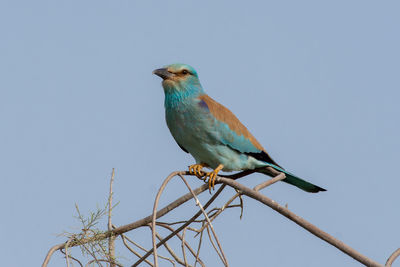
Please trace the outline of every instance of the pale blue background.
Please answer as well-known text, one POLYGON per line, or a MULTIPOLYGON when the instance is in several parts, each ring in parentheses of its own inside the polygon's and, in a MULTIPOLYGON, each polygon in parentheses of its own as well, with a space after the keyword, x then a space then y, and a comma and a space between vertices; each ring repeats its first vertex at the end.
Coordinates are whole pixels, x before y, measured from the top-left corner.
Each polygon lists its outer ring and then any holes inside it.
MULTIPOLYGON (((74 203, 78 203, 84 213, 104 204, 107 197, 109 177, 112 167, 116 167, 115 200, 121 202, 114 212, 114 224, 123 225, 150 214, 156 192, 165 176, 172 171, 185 169, 194 160, 179 149, 170 135, 164 121, 163 96, 159 78, 151 74, 152 70, 169 63, 181 62, 193 65, 199 73, 204 88, 210 95, 230 108, 242 120, 276 160, 287 169, 328 189, 326 193, 308 194, 282 183, 262 191, 292 210, 361 252, 382 263, 400 244, 399 175, 400 128, 399 123, 400 75, 400 5, 398 1, 97 1, 0 1, 0 117, 1 215, 1 266, 39 266, 50 247, 65 240, 55 236, 64 230, 76 230, 80 226, 74 218, 74 203)), ((246 198, 244 218, 239 220, 239 210, 230 210, 217 220, 215 226, 231 266, 360 266, 354 260, 318 239, 270 209, 246 198)), ((163 205, 187 191, 177 180, 169 186, 162 200, 163 205)), ((248 185, 260 182, 266 177, 256 173, 242 181, 248 185)), ((195 212, 191 201, 187 209, 170 216, 175 219, 195 212)), ((150 246, 150 232, 140 232, 135 238, 150 246)), ((63 266, 62 254, 55 253, 49 266, 63 266)), ((202 257, 211 266, 218 266, 215 252, 202 257)), ((132 263, 134 258, 122 250, 124 264, 132 263)), ((220 198, 225 201, 233 192, 229 190, 220 198)))

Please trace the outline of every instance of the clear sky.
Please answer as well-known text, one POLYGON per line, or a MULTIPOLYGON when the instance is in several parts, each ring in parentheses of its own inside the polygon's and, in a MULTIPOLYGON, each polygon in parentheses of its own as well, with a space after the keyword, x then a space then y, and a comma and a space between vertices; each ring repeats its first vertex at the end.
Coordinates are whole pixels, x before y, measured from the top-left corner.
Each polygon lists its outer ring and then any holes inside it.
MULTIPOLYGON (((28 1, 2 0, 0 4, 0 158, 2 189, 0 200, 2 211, 0 248, 3 266, 39 266, 50 247, 66 240, 55 235, 65 230, 77 230, 79 225, 74 216, 76 202, 85 214, 106 202, 111 168, 116 167, 115 200, 121 202, 114 211, 114 224, 123 225, 150 214, 157 189, 170 171, 186 169, 194 160, 176 145, 164 122, 163 93, 159 78, 151 74, 153 69, 175 62, 187 63, 196 68, 206 93, 231 109, 253 133, 277 162, 294 173, 328 189, 325 193, 309 194, 281 182, 262 192, 282 204, 288 203, 291 210, 375 260, 384 263, 389 255, 400 246, 399 180, 400 122, 400 33, 399 1, 92 1, 28 1)), ((240 221, 238 210, 229 210, 214 225, 231 266, 360 266, 357 262, 308 233, 272 210, 246 198, 244 216, 240 221)), ((163 205, 187 191, 177 180, 169 186, 162 200, 163 205)), ((261 182, 266 176, 255 174, 241 181, 249 186, 261 182)), ((188 209, 174 214, 172 219, 191 215, 196 209, 191 201, 188 209)), ((64 260, 56 252, 49 266, 62 266, 64 260)), ((150 232, 137 236, 149 246, 150 232)), ((209 266, 215 266, 217 257, 210 251, 209 266)), ((134 258, 125 253, 124 264, 132 263, 134 258)), ((229 189, 220 199, 226 200, 234 193, 229 189)), ((202 183, 193 179, 193 187, 202 183)))

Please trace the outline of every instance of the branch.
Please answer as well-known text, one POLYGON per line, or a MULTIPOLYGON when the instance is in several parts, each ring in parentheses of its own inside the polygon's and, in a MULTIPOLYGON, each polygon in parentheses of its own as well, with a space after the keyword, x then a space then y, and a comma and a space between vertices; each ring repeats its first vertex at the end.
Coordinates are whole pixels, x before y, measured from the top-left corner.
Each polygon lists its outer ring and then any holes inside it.
POLYGON ((388 259, 385 265, 387 267, 391 267, 393 262, 397 259, 396 258, 400 256, 400 248, 397 249, 397 250, 392 253, 392 254, 388 259))
POLYGON ((216 181, 230 186, 241 191, 245 195, 261 202, 268 206, 297 224, 316 236, 334 246, 346 254, 350 256, 361 263, 368 266, 377 267, 382 267, 382 265, 367 257, 363 255, 343 242, 335 238, 299 216, 292 212, 288 209, 280 205, 271 199, 260 193, 255 190, 249 188, 233 180, 222 177, 217 177, 216 181))
MULTIPOLYGON (((152 213, 151 215, 129 224, 121 226, 112 230, 99 235, 97 235, 96 239, 89 238, 78 240, 72 240, 68 246, 73 247, 91 242, 97 240, 101 240, 113 236, 117 236, 132 230, 146 225, 152 222, 152 213)), ((189 192, 169 204, 157 212, 156 218, 160 218, 189 200, 193 198, 192 194, 189 192)), ((62 243, 52 247, 48 252, 41 267, 46 267, 55 251, 66 248, 66 243, 62 243)), ((208 185, 204 184, 194 190, 195 194, 199 194, 203 192, 208 189, 208 185)), ((182 171, 184 172, 174 172, 169 175, 174 176, 178 174, 186 175, 188 172, 182 171)))
MULTIPOLYGON (((212 231, 214 237, 218 245, 219 250, 221 254, 221 259, 226 267, 227 265, 228 267, 228 262, 221 245, 216 234, 213 226, 206 212, 201 203, 197 197, 194 193, 190 186, 187 182, 185 178, 181 175, 179 175, 189 190, 192 194, 196 202, 196 205, 199 207, 203 214, 209 226, 212 231)), ((217 248, 216 250, 219 256, 219 254, 217 248)), ((212 240, 210 236, 210 240, 212 243, 212 240)))
MULTIPOLYGON (((157 248, 174 236, 186 227, 202 214, 202 211, 200 210, 190 219, 184 224, 161 241, 156 245, 156 249, 157 248)), ((225 185, 222 185, 218 190, 209 200, 204 206, 205 209, 211 204, 222 191, 225 187, 225 185)), ((138 261, 133 265, 131 266, 133 267, 138 266, 142 261, 153 253, 153 249, 152 249, 138 261)), ((208 189, 208 184, 204 184, 207 186, 204 190, 208 189)))
MULTIPOLYGON (((113 230, 112 221, 112 207, 113 187, 113 183, 115 175, 115 170, 113 167, 110 182, 109 194, 108 205, 108 231, 112 231, 113 230)), ((116 266, 115 259, 115 236, 111 235, 109 238, 109 248, 108 254, 110 262, 110 267, 114 267, 116 266)))
MULTIPOLYGON (((237 179, 248 175, 258 170, 245 171, 228 176, 220 175, 216 178, 216 183, 221 183, 223 184, 204 206, 204 210, 213 202, 226 185, 227 185, 239 191, 234 197, 224 208, 228 207, 229 203, 233 201, 234 198, 243 194, 260 202, 268 206, 287 218, 321 239, 332 245, 361 263, 368 266, 377 266, 382 267, 384 266, 363 255, 346 244, 323 231, 317 227, 259 192, 257 191, 283 178, 274 177, 281 173, 271 168, 262 170, 275 178, 267 181, 251 189, 235 181, 237 179)), ((65 243, 59 244, 54 246, 49 250, 41 267, 46 267, 52 255, 56 250, 69 248, 112 237, 116 237, 139 227, 148 226, 157 219, 165 215, 194 197, 194 195, 198 195, 208 189, 208 185, 204 184, 191 192, 182 196, 151 215, 126 225, 105 232, 94 237, 74 238, 65 243)), ((179 235, 178 233, 184 229, 197 219, 202 214, 201 210, 187 221, 181 222, 184 224, 158 243, 155 247, 159 247, 173 237, 179 235)), ((400 256, 400 247, 388 259, 385 266, 390 267, 396 258, 400 256)), ((152 248, 132 266, 136 266, 146 259, 150 255, 154 253, 152 248)), ((178 171, 170 174, 166 179, 179 175, 192 175, 185 171, 178 171)), ((195 265, 198 260, 198 256, 201 242, 201 237, 196 255, 196 260, 195 265)), ((209 225, 209 222, 203 221, 203 229, 209 225)), ((211 217, 210 222, 220 213, 219 211, 211 217)), ((112 193, 111 187, 109 192, 112 193)))
MULTIPOLYGON (((183 238, 178 232, 176 235, 181 241, 182 243, 183 241, 185 245, 194 257, 196 257, 196 263, 199 262, 202 267, 205 267, 205 265, 201 259, 200 259, 196 253, 190 246, 183 238)), ((168 231, 174 232, 175 230, 170 226, 164 223, 157 222, 157 225, 164 228, 170 230, 168 231)))

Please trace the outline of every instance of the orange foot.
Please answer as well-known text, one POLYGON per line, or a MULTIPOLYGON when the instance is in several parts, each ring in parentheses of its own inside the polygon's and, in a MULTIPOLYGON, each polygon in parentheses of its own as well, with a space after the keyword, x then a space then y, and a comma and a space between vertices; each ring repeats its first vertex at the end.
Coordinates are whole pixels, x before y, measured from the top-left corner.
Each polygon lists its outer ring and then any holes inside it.
POLYGON ((220 164, 217 168, 210 172, 208 172, 205 176, 205 180, 208 176, 209 191, 211 192, 211 188, 214 189, 216 177, 217 177, 219 171, 223 169, 224 165, 222 164, 220 164))
POLYGON ((199 178, 201 178, 206 174, 201 170, 208 165, 201 163, 199 164, 194 164, 189 166, 189 173, 192 174, 196 175, 199 178))

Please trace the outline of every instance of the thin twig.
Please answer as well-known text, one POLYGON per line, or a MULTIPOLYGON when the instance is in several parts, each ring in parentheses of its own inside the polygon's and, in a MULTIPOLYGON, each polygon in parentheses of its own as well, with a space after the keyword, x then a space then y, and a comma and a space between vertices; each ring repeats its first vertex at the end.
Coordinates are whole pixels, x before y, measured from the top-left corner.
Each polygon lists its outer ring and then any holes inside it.
POLYGON ((61 244, 56 245, 52 247, 51 247, 46 256, 43 263, 42 262, 42 267, 46 267, 48 265, 48 261, 49 262, 51 257, 54 253, 56 251, 60 249, 64 249, 65 247, 65 243, 61 243, 61 244))
POLYGON ((231 179, 221 177, 217 177, 217 181, 223 183, 239 190, 245 195, 250 197, 263 203, 294 222, 308 231, 314 235, 334 246, 346 254, 363 264, 370 266, 382 267, 382 265, 360 253, 343 242, 335 238, 299 216, 262 194, 255 190, 253 190, 231 179))
POLYGON ((253 188, 255 191, 259 191, 277 182, 285 179, 286 177, 284 173, 279 173, 278 175, 271 179, 264 181, 266 182, 261 183, 253 188))
MULTIPOLYGON (((142 256, 141 254, 137 252, 132 248, 129 245, 126 240, 126 236, 123 234, 122 233, 121 237, 126 248, 139 258, 143 257, 142 256)), ((153 266, 153 264, 149 261, 146 259, 145 261, 148 265, 153 266)))
MULTIPOLYGON (((203 213, 200 211, 198 211, 195 215, 184 224, 177 229, 161 241, 156 245, 157 248, 174 236, 178 233, 183 229, 193 222, 196 218, 200 216, 203 213)), ((209 200, 205 205, 204 208, 207 208, 217 197, 222 191, 225 187, 225 184, 223 184, 209 200)), ((152 249, 147 253, 140 259, 134 264, 133 263, 132 267, 138 266, 142 261, 153 253, 153 249, 152 249)), ((208 185, 206 185, 206 190, 208 187, 208 185)))
MULTIPOLYGON (((244 210, 244 202, 241 194, 239 194, 239 197, 238 195, 240 202, 240 204, 239 205, 241 209, 240 217, 238 218, 242 219, 244 210)), ((238 189, 237 191, 236 189, 237 193, 239 193, 238 189)))
MULTIPOLYGON (((127 243, 126 241, 128 241, 137 247, 145 252, 148 252, 148 250, 143 247, 129 238, 129 237, 123 234, 121 236, 126 247, 133 253, 140 258, 143 256, 137 252, 130 247, 127 243)), ((173 260, 167 257, 160 255, 158 255, 159 258, 164 259, 168 261, 174 266, 175 266, 175 264, 173 260)), ((153 266, 153 264, 147 260, 145 260, 145 262, 152 266, 153 266)))
MULTIPOLYGON (((307 230, 318 237, 336 247, 340 250, 362 263, 369 266, 383 266, 361 254, 352 248, 319 229, 287 209, 277 204, 277 203, 256 191, 246 187, 234 181, 234 180, 250 174, 258 170, 252 170, 239 173, 227 177, 222 175, 218 176, 216 180, 217 183, 223 183, 222 189, 225 184, 237 189, 244 194, 263 203, 307 230)), ((132 230, 146 225, 152 222, 153 216, 151 215, 131 223, 92 237, 92 236, 72 240, 68 247, 72 247, 85 244, 90 242, 97 241, 113 236, 117 236, 132 230)), ((156 214, 156 218, 158 219, 189 200, 194 197, 191 193, 187 193, 159 210, 156 214)), ((183 225, 157 244, 157 247, 161 245, 171 238, 171 237, 196 220, 201 214, 193 216, 191 220, 186 221, 183 225)), ((65 249, 66 243, 61 243, 50 248, 41 267, 46 267, 51 257, 57 249, 65 249)), ((400 254, 400 249, 392 254, 388 260, 386 266, 389 266, 400 254)), ((209 185, 205 184, 194 190, 196 195, 206 191, 209 185)), ((268 175, 275 176, 280 173, 271 168, 267 168, 268 175)), ((138 264, 148 257, 153 252, 150 249, 147 254, 142 257, 136 264, 138 264)), ((191 175, 187 172, 175 172, 170 174, 171 177, 178 174, 187 175, 191 175)))
POLYGON ((227 259, 224 253, 221 245, 216 234, 213 226, 206 212, 201 203, 197 197, 194 193, 190 186, 184 177, 180 174, 179 175, 179 176, 183 181, 189 190, 193 195, 194 200, 195 198, 196 204, 199 207, 208 223, 215 239, 217 243, 222 256, 222 260, 225 266, 229 266, 228 265, 227 259))
MULTIPOLYGON (((166 241, 163 245, 170 254, 179 264, 184 265, 185 265, 184 261, 179 258, 173 250, 168 244, 166 241)), ((158 240, 162 240, 163 239, 161 235, 157 233, 156 234, 156 238, 157 236, 158 240)))
MULTIPOLYGON (((112 208, 113 188, 113 183, 115 175, 115 170, 113 167, 110 182, 109 192, 108 205, 108 231, 112 231, 113 230, 112 223, 112 208)), ((108 242, 109 246, 108 256, 110 261, 110 267, 115 267, 115 244, 114 239, 115 241, 115 236, 111 235, 108 242)))
MULTIPOLYGON (((200 250, 202 242, 203 235, 203 231, 202 231, 199 238, 198 249, 197 248, 196 258, 195 262, 194 267, 196 267, 197 262, 198 262, 200 250)), ((204 225, 206 223, 203 223, 203 227, 204 225)))
POLYGON ((65 248, 65 255, 67 266, 67 267, 71 266, 69 264, 69 256, 68 247, 74 237, 75 236, 71 236, 66 243, 65 248))
MULTIPOLYGON (((241 212, 240 219, 242 218, 243 212, 243 200, 242 200, 240 191, 236 189, 237 193, 228 200, 217 213, 213 216, 212 215, 211 221, 212 221, 227 208, 230 203, 232 203, 238 196, 240 199, 240 206, 242 207, 241 212)), ((275 177, 273 178, 261 183, 257 185, 253 188, 254 190, 258 191, 275 183, 282 180, 286 177, 284 173, 280 173, 275 177)), ((208 225, 208 223, 204 224, 198 233, 202 232, 208 225)), ((197 236, 198 234, 194 235, 197 236)))
POLYGON ((400 248, 399 248, 395 251, 394 251, 388 259, 385 265, 385 267, 391 267, 393 262, 400 256, 400 248))
MULTIPOLYGON (((82 267, 83 267, 83 265, 79 260, 75 258, 71 255, 69 255, 69 259, 70 258, 75 261, 82 267)), ((67 254, 61 249, 60 248, 61 254, 62 252, 65 256, 67 254)))
POLYGON ((210 229, 210 225, 206 225, 208 226, 205 228, 207 232, 209 239, 214 249, 217 253, 217 254, 221 260, 224 264, 226 266, 227 266, 224 260, 223 255, 222 256, 215 244, 213 240, 209 229, 210 229))
POLYGON ((88 253, 93 257, 93 260, 86 264, 87 267, 89 264, 90 263, 96 262, 100 267, 104 266, 100 263, 103 260, 99 259, 101 260, 97 259, 97 258, 95 254, 95 252, 93 252, 84 246, 83 247, 87 252, 88 253))
POLYGON ((156 196, 153 207, 153 213, 151 225, 152 235, 153 254, 154 260, 154 266, 157 267, 158 267, 157 247, 156 244, 156 225, 157 209, 160 198, 163 192, 170 180, 172 180, 175 176, 176 175, 172 176, 170 174, 164 181, 159 189, 159 190, 156 196))
MULTIPOLYGON (((101 265, 100 262, 106 262, 112 264, 110 263, 112 262, 107 259, 94 259, 90 261, 84 266, 90 266, 90 264, 94 263, 95 261, 96 263, 101 265)), ((116 264, 115 262, 116 266, 120 267, 124 267, 123 266, 117 263, 116 264)))
MULTIPOLYGON (((136 221, 119 227, 115 229, 96 236, 95 240, 101 240, 107 238, 108 238, 112 235, 117 236, 132 230, 146 225, 152 221, 152 213, 151 215, 136 221)), ((183 204, 189 200, 193 197, 191 193, 187 193, 164 207, 157 212, 157 219, 165 215, 176 208, 183 204)), ((55 251, 65 248, 65 243, 60 243, 50 248, 42 264, 42 267, 46 267, 55 251)), ((238 179, 244 177, 257 171, 258 170, 247 170, 249 171, 244 171, 231 175, 221 175, 219 176, 234 179, 238 179)), ((94 241, 94 238, 83 238, 85 239, 78 240, 71 242, 70 247, 73 247, 85 244, 94 241)), ((203 192, 208 189, 208 184, 204 184, 194 190, 195 194, 197 195, 203 192)), ((178 174, 194 176, 187 171, 175 171, 168 176, 174 176, 178 174)), ((272 168, 267 168, 271 174, 266 174, 274 176, 276 171, 272 168)))
MULTIPOLYGON (((123 236, 123 240, 127 240, 128 241, 137 247, 145 252, 147 252, 149 251, 142 246, 135 242, 127 236, 125 235, 120 235, 123 236)), ((158 255, 158 257, 169 261, 175 266, 175 264, 173 260, 169 258, 164 256, 158 255)), ((138 253, 132 252, 141 259, 142 256, 138 253), (138 256, 139 255, 141 256, 138 256)), ((150 262, 146 260, 146 262, 147 262, 149 263, 150 262)), ((149 227, 151 226, 149 225, 148 225, 149 227)), ((153 264, 150 265, 153 266, 153 264)), ((133 250, 132 247, 131 249, 133 250)))
POLYGON ((187 259, 185 249, 185 240, 186 228, 184 228, 182 232, 182 236, 181 243, 182 252, 184 260, 184 263, 185 267, 188 267, 187 259))
MULTIPOLYGON (((168 231, 174 232, 175 230, 170 226, 163 223, 157 222, 157 225, 164 228, 170 230, 168 231)), ((184 242, 184 243, 187 248, 194 257, 196 256, 196 254, 189 244, 185 241, 184 242)), ((201 259, 199 257, 197 261, 203 266, 201 267, 205 267, 205 266, 201 259)), ((178 233, 176 233, 176 235, 182 242, 182 236, 178 233)), ((186 229, 188 229, 187 227, 186 229)))

